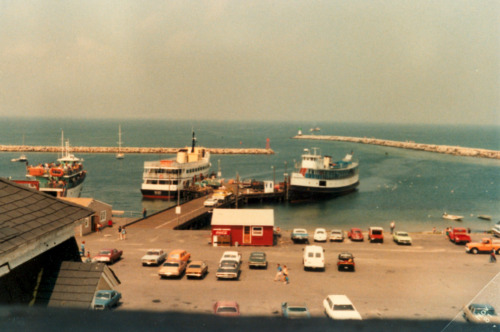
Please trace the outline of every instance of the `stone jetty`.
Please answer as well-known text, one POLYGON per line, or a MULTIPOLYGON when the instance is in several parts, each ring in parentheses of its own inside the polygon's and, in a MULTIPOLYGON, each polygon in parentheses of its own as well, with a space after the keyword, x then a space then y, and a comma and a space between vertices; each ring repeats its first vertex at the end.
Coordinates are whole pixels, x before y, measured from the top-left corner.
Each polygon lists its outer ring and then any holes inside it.
MULTIPOLYGON (((42 153, 61 152, 61 146, 38 146, 16 145, 0 145, 0 152, 40 152, 42 153)), ((180 148, 144 147, 122 147, 120 152, 127 154, 176 154, 180 148)), ((246 148, 248 149, 238 148, 206 148, 212 154, 262 154, 267 155, 274 154, 273 149, 246 148)), ((70 153, 118 153, 118 147, 69 147, 70 153)))
POLYGON ((500 159, 500 151, 466 147, 428 144, 409 142, 405 142, 372 138, 365 138, 341 136, 310 135, 309 135, 298 135, 292 138, 295 139, 320 140, 325 140, 347 142, 368 144, 399 148, 416 150, 461 156, 496 159, 500 159))

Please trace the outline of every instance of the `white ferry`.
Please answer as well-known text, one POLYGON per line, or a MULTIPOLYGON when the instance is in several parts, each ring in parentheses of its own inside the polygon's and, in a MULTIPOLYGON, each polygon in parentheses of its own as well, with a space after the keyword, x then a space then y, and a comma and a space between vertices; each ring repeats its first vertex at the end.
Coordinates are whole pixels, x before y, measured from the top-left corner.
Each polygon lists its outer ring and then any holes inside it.
MULTIPOLYGON (((74 155, 69 153, 69 141, 62 146, 62 153, 55 163, 47 163, 27 166, 27 173, 26 178, 32 182, 38 190, 56 197, 80 197, 81 192, 86 175, 86 172, 83 168, 83 159, 75 157, 74 155)), ((64 142, 63 136, 61 141, 64 142)))
POLYGON ((208 177, 211 165, 210 160, 210 154, 208 150, 204 148, 195 146, 196 139, 193 131, 192 146, 180 149, 175 159, 162 160, 156 161, 148 161, 144 162, 143 182, 141 188, 141 192, 144 198, 157 199, 168 199, 176 197, 178 193, 184 191, 196 182, 208 177))
POLYGON ((290 183, 290 191, 293 198, 309 198, 338 195, 354 191, 359 184, 359 163, 353 160, 353 153, 348 154, 340 161, 333 162, 331 156, 321 156, 318 152, 319 148, 313 148, 312 154, 309 149, 305 149, 302 158, 300 170, 291 174, 290 183))

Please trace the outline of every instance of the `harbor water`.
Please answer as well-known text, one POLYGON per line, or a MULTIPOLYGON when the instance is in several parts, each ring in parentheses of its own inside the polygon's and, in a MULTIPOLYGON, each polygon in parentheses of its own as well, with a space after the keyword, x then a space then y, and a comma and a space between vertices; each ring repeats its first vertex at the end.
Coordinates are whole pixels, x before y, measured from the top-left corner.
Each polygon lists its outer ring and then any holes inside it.
MULTIPOLYGON (((451 226, 462 225, 476 231, 487 230, 500 220, 500 160, 465 157, 344 142, 295 140, 291 138, 295 135, 300 127, 305 134, 312 127, 321 127, 319 134, 363 137, 500 150, 500 127, 359 124, 329 123, 225 122, 130 120, 56 120, 5 118, 0 122, 0 144, 21 145, 24 137, 25 145, 61 146, 61 129, 72 146, 117 146, 118 126, 121 125, 123 146, 142 147, 182 147, 190 145, 192 129, 196 134, 198 145, 210 148, 264 148, 268 137, 275 155, 211 155, 212 171, 217 172, 220 164, 221 176, 227 180, 233 178, 283 181, 283 175, 294 170, 305 148, 319 147, 323 154, 331 155, 334 160, 340 160, 351 150, 360 163, 360 185, 355 193, 333 199, 295 204, 287 203, 262 203, 249 205, 242 208, 274 208, 276 225, 282 228, 304 227, 311 229, 318 227, 347 229, 353 227, 381 226, 388 229, 391 221, 395 220, 397 229, 411 231, 430 231, 434 227, 439 230, 451 226), (462 223, 441 219, 443 212, 464 216, 462 223), (478 219, 478 215, 491 215, 492 221, 478 219)), ((124 210, 127 217, 139 217, 144 207, 151 213, 177 203, 173 202, 143 200, 140 190, 144 162, 173 157, 173 155, 127 154, 123 160, 117 160, 114 154, 81 154, 87 174, 81 197, 90 197, 112 204, 114 210, 124 210)), ((0 178, 25 179, 25 164, 11 162, 11 159, 19 157, 20 153, 0 153, 0 178)), ((55 161, 57 153, 27 153, 29 164, 35 164, 55 161)))

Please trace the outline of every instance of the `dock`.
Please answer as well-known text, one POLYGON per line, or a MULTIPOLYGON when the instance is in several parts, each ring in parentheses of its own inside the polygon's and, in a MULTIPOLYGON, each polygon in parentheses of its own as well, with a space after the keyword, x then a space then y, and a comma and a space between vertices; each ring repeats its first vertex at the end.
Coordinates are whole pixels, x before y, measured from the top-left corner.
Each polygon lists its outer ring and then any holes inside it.
POLYGON ((430 144, 417 143, 409 141, 404 142, 400 141, 387 140, 383 139, 340 136, 312 135, 298 135, 293 137, 293 139, 321 140, 326 141, 336 141, 369 144, 397 148, 408 149, 453 155, 458 156, 475 157, 479 158, 500 159, 500 151, 476 148, 430 144))
MULTIPOLYGON (((182 148, 160 147, 121 147, 120 149, 117 147, 96 147, 74 146, 69 148, 69 152, 74 153, 114 154, 120 152, 126 154, 175 154, 182 148)), ((237 155, 254 154, 269 155, 274 154, 273 149, 259 148, 206 148, 211 154, 228 155, 237 155)), ((39 146, 17 145, 0 145, 0 152, 21 152, 60 153, 62 148, 59 146, 39 146)))

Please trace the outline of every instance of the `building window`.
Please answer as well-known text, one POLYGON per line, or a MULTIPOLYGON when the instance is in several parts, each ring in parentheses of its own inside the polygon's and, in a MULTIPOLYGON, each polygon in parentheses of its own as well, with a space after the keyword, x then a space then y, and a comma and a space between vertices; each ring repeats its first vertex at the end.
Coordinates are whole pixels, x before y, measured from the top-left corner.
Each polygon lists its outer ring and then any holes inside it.
POLYGON ((106 210, 102 210, 104 211, 101 211, 100 216, 100 222, 103 223, 101 222, 106 222, 106 210))
POLYGON ((252 227, 252 236, 263 236, 263 227, 252 227))

